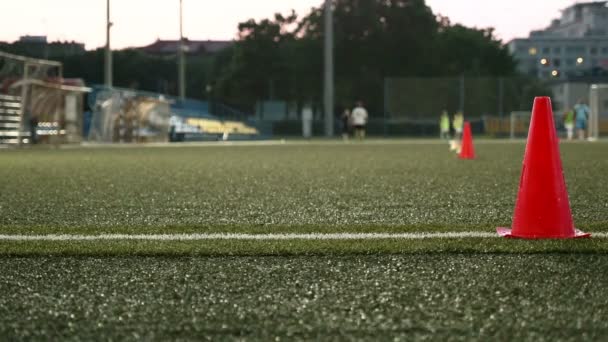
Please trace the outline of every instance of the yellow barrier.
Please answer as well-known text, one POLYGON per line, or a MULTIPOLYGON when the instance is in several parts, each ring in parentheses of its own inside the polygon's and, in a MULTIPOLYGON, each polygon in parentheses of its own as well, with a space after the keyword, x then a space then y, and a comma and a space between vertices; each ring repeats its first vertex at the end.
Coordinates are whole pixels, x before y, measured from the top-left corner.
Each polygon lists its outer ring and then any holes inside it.
POLYGON ((235 121, 228 121, 222 122, 217 120, 207 119, 190 118, 185 121, 189 125, 195 126, 205 133, 216 134, 234 134, 257 135, 259 134, 259 131, 255 128, 247 125, 241 122, 235 121))
MULTIPOLYGON (((510 118, 502 118, 504 119, 489 117, 485 117, 484 123, 485 133, 489 135, 506 135, 510 134, 511 130, 511 123, 510 118)), ((519 120, 515 122, 514 133, 519 136, 520 135, 526 135, 528 131, 529 127, 529 120, 519 120)), ((599 126, 599 130, 600 134, 608 134, 608 119, 600 119, 599 126)))

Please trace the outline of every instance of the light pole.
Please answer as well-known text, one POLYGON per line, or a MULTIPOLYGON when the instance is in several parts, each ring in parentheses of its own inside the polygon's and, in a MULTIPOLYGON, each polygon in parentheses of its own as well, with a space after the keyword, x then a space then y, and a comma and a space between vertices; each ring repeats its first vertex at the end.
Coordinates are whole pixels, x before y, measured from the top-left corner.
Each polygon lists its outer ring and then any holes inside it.
POLYGON ((184 1, 180 0, 179 18, 180 24, 180 39, 178 57, 179 58, 178 65, 178 71, 179 93, 179 97, 181 101, 185 100, 186 96, 186 91, 185 68, 185 49, 183 33, 183 2, 184 1))
POLYGON ((325 123, 325 135, 328 137, 333 137, 334 133, 334 64, 333 19, 333 0, 325 0, 325 38, 324 55, 325 59, 324 76, 324 101, 325 123))
POLYGON ((106 87, 111 88, 113 85, 113 64, 111 47, 110 42, 110 38, 111 34, 110 34, 112 23, 110 20, 110 0, 105 1, 107 5, 106 28, 106 43, 105 50, 104 73, 104 82, 106 87))

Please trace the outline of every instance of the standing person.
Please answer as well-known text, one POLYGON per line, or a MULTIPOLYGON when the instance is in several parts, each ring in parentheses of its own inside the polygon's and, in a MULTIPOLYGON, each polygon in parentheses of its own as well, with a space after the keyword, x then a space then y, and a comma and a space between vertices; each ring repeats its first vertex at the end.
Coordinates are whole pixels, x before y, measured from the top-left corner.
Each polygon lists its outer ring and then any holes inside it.
POLYGON ((351 113, 349 108, 345 109, 342 115, 341 114, 342 132, 342 136, 344 141, 347 141, 349 138, 351 122, 351 113))
POLYGON ((575 114, 573 109, 570 108, 565 111, 563 118, 564 127, 566 128, 567 134, 567 139, 572 141, 573 137, 574 130, 575 124, 575 114))
POLYGON ((30 143, 33 145, 38 143, 38 139, 37 130, 39 122, 38 115, 36 114, 31 114, 29 121, 30 139, 30 143))
POLYGON ((365 137, 365 129, 368 119, 368 114, 367 110, 363 107, 363 103, 360 101, 358 101, 355 108, 353 110, 351 115, 352 117, 352 121, 355 131, 355 137, 362 141, 365 137))
POLYGON ((462 137, 462 135, 464 123, 464 118, 463 113, 459 110, 454 116, 452 124, 455 132, 455 138, 458 142, 462 137))
POLYGON ((585 130, 587 129, 587 125, 590 111, 589 107, 585 104, 583 99, 580 99, 574 107, 576 126, 577 131, 579 140, 585 140, 585 130))
POLYGON ((448 112, 444 110, 441 115, 440 120, 440 138, 443 139, 449 140, 450 138, 450 120, 448 112))
POLYGON ((452 140, 450 149, 453 151, 458 151, 461 143, 462 134, 463 130, 464 122, 464 118, 463 113, 459 110, 454 116, 452 123, 453 128, 455 133, 454 140, 452 140))

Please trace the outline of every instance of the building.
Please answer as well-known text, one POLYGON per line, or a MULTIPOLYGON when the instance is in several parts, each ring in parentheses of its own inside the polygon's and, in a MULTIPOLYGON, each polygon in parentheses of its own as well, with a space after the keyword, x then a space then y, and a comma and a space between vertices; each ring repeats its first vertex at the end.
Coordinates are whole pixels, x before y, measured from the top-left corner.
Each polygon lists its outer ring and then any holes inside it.
MULTIPOLYGON (((227 48, 231 47, 234 43, 233 41, 216 41, 208 40, 204 41, 196 40, 191 40, 185 39, 186 53, 190 55, 210 55, 215 54, 227 48)), ((158 55, 163 55, 178 54, 180 44, 179 40, 158 40, 147 46, 138 49, 149 54, 158 55)))
POLYGON ((529 37, 524 39, 514 39, 509 44, 509 49, 518 62, 519 71, 524 74, 546 80, 564 80, 585 77, 608 76, 608 1, 596 1, 575 4, 563 10, 561 18, 553 20, 549 27, 543 30, 532 31, 529 37))
POLYGON ((46 59, 51 58, 51 59, 82 54, 86 52, 84 43, 70 41, 60 42, 62 41, 50 42, 49 43, 46 36, 27 36, 21 36, 19 40, 12 43, 0 43, 0 49, 11 53, 23 55, 34 58, 46 59))

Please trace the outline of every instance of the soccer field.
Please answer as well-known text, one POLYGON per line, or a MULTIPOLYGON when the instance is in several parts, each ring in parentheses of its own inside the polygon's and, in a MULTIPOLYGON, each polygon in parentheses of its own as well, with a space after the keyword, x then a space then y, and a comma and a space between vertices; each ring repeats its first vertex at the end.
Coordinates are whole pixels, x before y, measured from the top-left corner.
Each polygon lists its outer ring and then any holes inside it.
POLYGON ((198 337, 212 339, 443 339, 605 339, 608 335, 608 297, 603 289, 608 280, 608 143, 562 143, 561 150, 575 224, 582 231, 595 233, 592 239, 561 241, 526 241, 501 239, 494 235, 496 227, 510 225, 525 146, 523 142, 481 141, 476 145, 478 160, 460 161, 442 144, 424 141, 374 141, 347 144, 321 141, 275 144, 0 151, 0 335, 13 339, 37 337, 89 339, 97 337, 158 339, 198 337))

